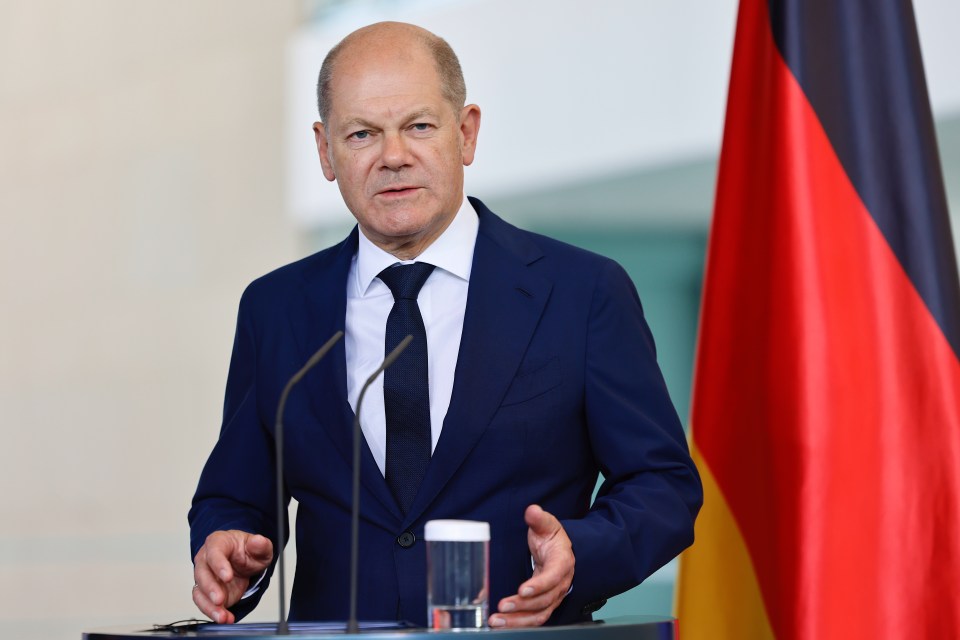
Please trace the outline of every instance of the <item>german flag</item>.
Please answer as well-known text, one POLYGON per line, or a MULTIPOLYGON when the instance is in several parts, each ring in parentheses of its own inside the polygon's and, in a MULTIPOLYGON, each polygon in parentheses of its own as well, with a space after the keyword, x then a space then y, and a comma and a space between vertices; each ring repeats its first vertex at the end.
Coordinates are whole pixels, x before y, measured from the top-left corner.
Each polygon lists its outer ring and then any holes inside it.
POLYGON ((909 0, 741 0, 715 206, 708 251, 691 417, 693 449, 705 485, 705 503, 697 523, 696 542, 681 560, 678 612, 681 638, 872 638, 960 638, 960 285, 914 16, 909 0))

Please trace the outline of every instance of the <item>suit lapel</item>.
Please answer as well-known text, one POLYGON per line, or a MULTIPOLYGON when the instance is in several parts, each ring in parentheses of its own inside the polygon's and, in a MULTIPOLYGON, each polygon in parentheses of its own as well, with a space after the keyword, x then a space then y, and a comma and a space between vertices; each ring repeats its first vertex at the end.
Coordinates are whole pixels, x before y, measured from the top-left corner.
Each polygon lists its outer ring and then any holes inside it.
MULTIPOLYGON (((310 266, 305 274, 303 306, 307 313, 300 313, 295 309, 291 310, 290 319, 305 362, 334 332, 345 329, 347 279, 352 258, 356 252, 358 231, 355 227, 350 236, 341 244, 324 253, 316 263, 310 266)), ((344 341, 342 339, 327 356, 303 381, 309 385, 314 412, 319 422, 349 466, 352 467, 354 413, 347 399, 347 373, 344 341)), ((361 482, 398 520, 403 516, 394 500, 365 440, 361 438, 361 482)))
POLYGON ((553 284, 529 270, 528 265, 541 257, 539 250, 522 235, 498 218, 477 200, 471 200, 480 217, 480 226, 475 249, 464 322, 451 400, 441 434, 419 492, 404 521, 409 524, 422 514, 458 469, 480 438, 493 417, 514 377, 551 292, 553 284))

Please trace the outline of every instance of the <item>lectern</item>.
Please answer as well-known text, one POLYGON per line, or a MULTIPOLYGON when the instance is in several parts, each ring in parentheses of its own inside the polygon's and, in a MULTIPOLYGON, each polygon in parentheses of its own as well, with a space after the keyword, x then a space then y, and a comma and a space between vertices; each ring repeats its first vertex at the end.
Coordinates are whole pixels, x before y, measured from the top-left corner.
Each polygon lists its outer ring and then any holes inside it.
MULTIPOLYGON (((462 631, 435 631, 421 628, 361 631, 362 640, 467 640, 471 637, 475 640, 481 640, 478 636, 487 636, 484 640, 676 640, 676 627, 674 618, 653 616, 625 616, 574 625, 528 629, 500 630, 489 629, 462 631)), ((301 640, 344 640, 345 635, 342 631, 292 630, 290 636, 277 636, 274 631, 265 631, 261 628, 245 628, 242 624, 229 631, 204 631, 203 627, 187 631, 157 631, 150 625, 88 631, 83 633, 82 640, 176 640, 184 638, 205 638, 211 640, 280 640, 291 637, 301 640)))

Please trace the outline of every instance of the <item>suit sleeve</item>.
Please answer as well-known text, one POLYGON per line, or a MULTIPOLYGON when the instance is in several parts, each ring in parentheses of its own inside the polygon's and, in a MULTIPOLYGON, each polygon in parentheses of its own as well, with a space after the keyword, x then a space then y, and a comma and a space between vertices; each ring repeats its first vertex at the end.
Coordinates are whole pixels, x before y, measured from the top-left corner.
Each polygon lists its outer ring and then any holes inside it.
MULTIPOLYGON (((218 441, 204 466, 188 517, 191 533, 191 558, 195 557, 209 535, 215 531, 236 529, 269 537, 274 544, 274 562, 283 545, 278 544, 276 526, 276 490, 273 434, 269 424, 265 424, 258 409, 256 376, 257 364, 256 332, 250 315, 249 288, 241 300, 236 332, 226 388, 223 421, 218 441)), ((272 565, 257 592, 242 600, 231 609, 239 619, 254 608, 267 586, 272 565)))
POLYGON ((702 502, 702 488, 699 476, 690 456, 682 428, 656 361, 654 342, 643 316, 640 301, 632 282, 620 266, 610 261, 600 271, 591 306, 585 358, 585 412, 591 446, 604 479, 587 517, 561 521, 573 544, 576 561, 573 588, 561 606, 567 614, 591 612, 603 604, 605 599, 634 587, 693 542, 693 524, 702 502))

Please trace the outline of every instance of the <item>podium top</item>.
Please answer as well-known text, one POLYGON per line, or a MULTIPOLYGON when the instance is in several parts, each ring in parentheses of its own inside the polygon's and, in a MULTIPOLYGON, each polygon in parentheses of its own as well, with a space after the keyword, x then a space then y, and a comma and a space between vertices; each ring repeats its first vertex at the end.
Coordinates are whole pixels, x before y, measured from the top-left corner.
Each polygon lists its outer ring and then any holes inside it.
MULTIPOLYGON (((360 635, 366 640, 451 640, 455 634, 458 640, 464 640, 463 634, 496 634, 495 640, 578 640, 589 634, 589 640, 675 640, 675 622, 673 618, 657 616, 624 616, 573 625, 518 629, 434 630, 421 628, 397 629, 361 629, 360 635), (530 634, 539 634, 534 639, 530 634)), ((249 625, 241 624, 230 625, 230 630, 207 631, 194 629, 168 630, 155 630, 152 625, 130 626, 84 632, 82 636, 83 640, 140 640, 147 638, 166 640, 189 638, 260 640, 278 640, 288 637, 277 635, 275 629, 265 630, 262 624, 249 625)), ((291 622, 290 636, 306 640, 343 640, 342 625, 331 625, 330 630, 296 629, 291 622)))

